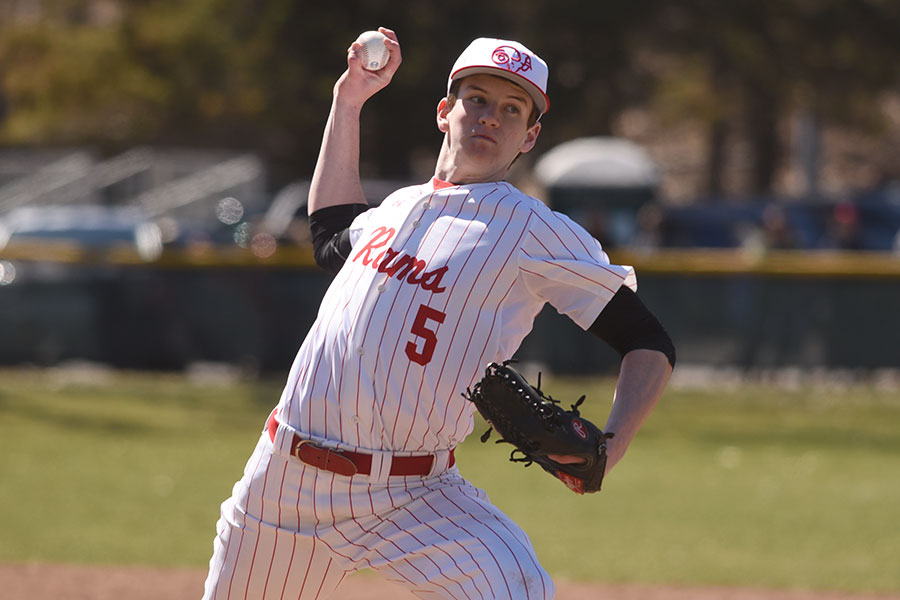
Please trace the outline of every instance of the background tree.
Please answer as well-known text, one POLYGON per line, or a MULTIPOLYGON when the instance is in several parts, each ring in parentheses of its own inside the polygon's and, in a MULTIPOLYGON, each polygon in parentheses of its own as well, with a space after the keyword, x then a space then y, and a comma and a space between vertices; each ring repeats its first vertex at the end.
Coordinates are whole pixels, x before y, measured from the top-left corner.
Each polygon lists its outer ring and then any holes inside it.
POLYGON ((706 133, 706 193, 771 193, 788 157, 785 123, 802 110, 819 124, 836 123, 873 133, 884 127, 877 100, 900 85, 900 4, 892 0, 737 0, 725 3, 708 0, 636 0, 629 2, 462 0, 449 4, 413 2, 399 9, 387 0, 348 0, 311 7, 293 0, 92 0, 48 0, 40 3, 0 2, 0 88, 6 92, 7 120, 0 123, 0 144, 92 144, 109 153, 140 143, 252 149, 268 160, 277 181, 309 177, 316 157, 335 79, 345 66, 344 51, 359 32, 383 24, 397 30, 404 48, 404 64, 389 92, 376 95, 363 113, 363 174, 387 177, 420 177, 416 164, 430 164, 441 139, 434 125, 435 106, 446 85, 447 69, 470 38, 487 35, 524 39, 551 63, 552 106, 537 152, 574 137, 611 134, 624 109, 638 106, 671 119, 701 123, 706 133), (727 153, 738 144, 748 147, 747 177, 728 189, 723 182, 727 153))
POLYGON ((740 0, 722 4, 711 0, 691 0, 667 6, 654 24, 657 51, 666 53, 674 66, 656 80, 666 87, 679 86, 691 88, 692 94, 658 94, 655 99, 663 101, 662 109, 677 113, 681 118, 700 118, 707 127, 707 191, 715 196, 722 192, 723 155, 728 139, 745 141, 749 148, 750 175, 742 187, 746 193, 771 194, 779 167, 783 165, 786 152, 785 121, 798 112, 808 111, 818 123, 840 123, 874 132, 884 125, 875 106, 879 94, 895 90, 900 81, 900 4, 875 0, 809 2, 805 0, 740 0), (665 98, 691 99, 674 106, 665 106, 665 98))

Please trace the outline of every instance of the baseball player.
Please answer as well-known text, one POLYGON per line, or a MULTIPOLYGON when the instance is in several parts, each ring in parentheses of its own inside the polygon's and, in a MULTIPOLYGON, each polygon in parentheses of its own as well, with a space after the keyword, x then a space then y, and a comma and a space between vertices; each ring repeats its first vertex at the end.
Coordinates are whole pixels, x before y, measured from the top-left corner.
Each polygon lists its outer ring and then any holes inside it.
POLYGON ((624 356, 606 429, 616 434, 608 443, 608 469, 620 460, 639 427, 657 403, 674 364, 674 350, 665 330, 635 295, 636 280, 631 267, 612 265, 598 243, 578 225, 503 181, 516 156, 533 148, 541 128, 539 117, 549 109, 546 63, 519 42, 481 38, 470 43, 450 71, 447 94, 437 104, 436 121, 443 140, 432 181, 398 190, 369 211, 359 181, 359 116, 365 101, 388 84, 403 60, 395 33, 382 27, 391 56, 386 68, 372 72, 362 69, 358 43, 348 49, 348 68, 337 82, 309 197, 310 224, 318 264, 337 275, 322 301, 318 316, 297 354, 283 392, 231 497, 223 503, 204 598, 327 598, 347 574, 366 567, 426 598, 535 600, 554 597, 555 589, 526 534, 458 473, 453 450, 473 430, 473 406, 461 395, 491 363, 512 357, 545 302, 615 347, 624 356))

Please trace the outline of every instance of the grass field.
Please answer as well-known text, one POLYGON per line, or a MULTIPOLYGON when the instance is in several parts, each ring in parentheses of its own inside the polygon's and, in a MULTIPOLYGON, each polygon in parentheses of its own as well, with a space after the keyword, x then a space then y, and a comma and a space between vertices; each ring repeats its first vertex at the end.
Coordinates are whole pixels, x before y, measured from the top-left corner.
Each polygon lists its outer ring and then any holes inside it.
MULTIPOLYGON (((900 591, 900 402, 897 391, 870 387, 784 389, 760 385, 695 389, 672 387, 600 494, 579 498, 540 470, 507 463, 508 447, 479 443, 475 434, 459 448, 460 470, 527 530, 548 570, 556 576, 579 580, 823 589, 887 593, 900 591)), ((229 494, 280 391, 281 381, 236 383, 225 386, 200 385, 183 377, 127 373, 105 374, 97 384, 51 371, 0 371, 0 562, 33 561, 203 567, 208 559, 219 503, 229 494)), ((611 382, 544 377, 544 387, 560 399, 587 392, 586 415, 603 423, 611 396, 611 382)))

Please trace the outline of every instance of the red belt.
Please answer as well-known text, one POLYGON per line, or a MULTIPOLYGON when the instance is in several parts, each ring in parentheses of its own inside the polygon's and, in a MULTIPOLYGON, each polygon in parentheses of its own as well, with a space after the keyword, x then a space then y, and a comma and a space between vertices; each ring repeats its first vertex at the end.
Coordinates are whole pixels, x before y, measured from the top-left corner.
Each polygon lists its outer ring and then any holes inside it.
MULTIPOLYGON (((358 474, 369 475, 371 471, 372 455, 363 453, 325 448, 294 433, 291 443, 290 454, 306 464, 346 476, 358 474)), ((393 456, 391 463, 390 476, 422 476, 430 474, 435 456, 430 454, 414 456, 393 456)), ((267 422, 267 428, 270 438, 274 442, 278 422, 275 417, 277 411, 273 411, 267 422)), ((454 450, 450 450, 448 468, 455 464, 454 450)))

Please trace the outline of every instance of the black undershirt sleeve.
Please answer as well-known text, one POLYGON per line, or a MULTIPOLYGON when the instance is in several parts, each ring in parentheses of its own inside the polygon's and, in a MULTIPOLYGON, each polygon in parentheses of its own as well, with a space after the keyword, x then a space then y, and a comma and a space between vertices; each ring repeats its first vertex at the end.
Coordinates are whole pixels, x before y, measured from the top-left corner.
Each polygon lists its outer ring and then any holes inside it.
POLYGON ((650 349, 663 352, 674 369, 676 358, 674 345, 670 337, 660 322, 644 304, 633 290, 626 286, 621 286, 588 330, 606 342, 623 357, 630 351, 638 349, 650 349))
POLYGON ((309 224, 315 259, 316 264, 325 271, 335 274, 340 270, 349 255, 352 246, 350 242, 349 228, 355 217, 369 209, 369 205, 357 203, 326 207, 309 214, 309 224))

